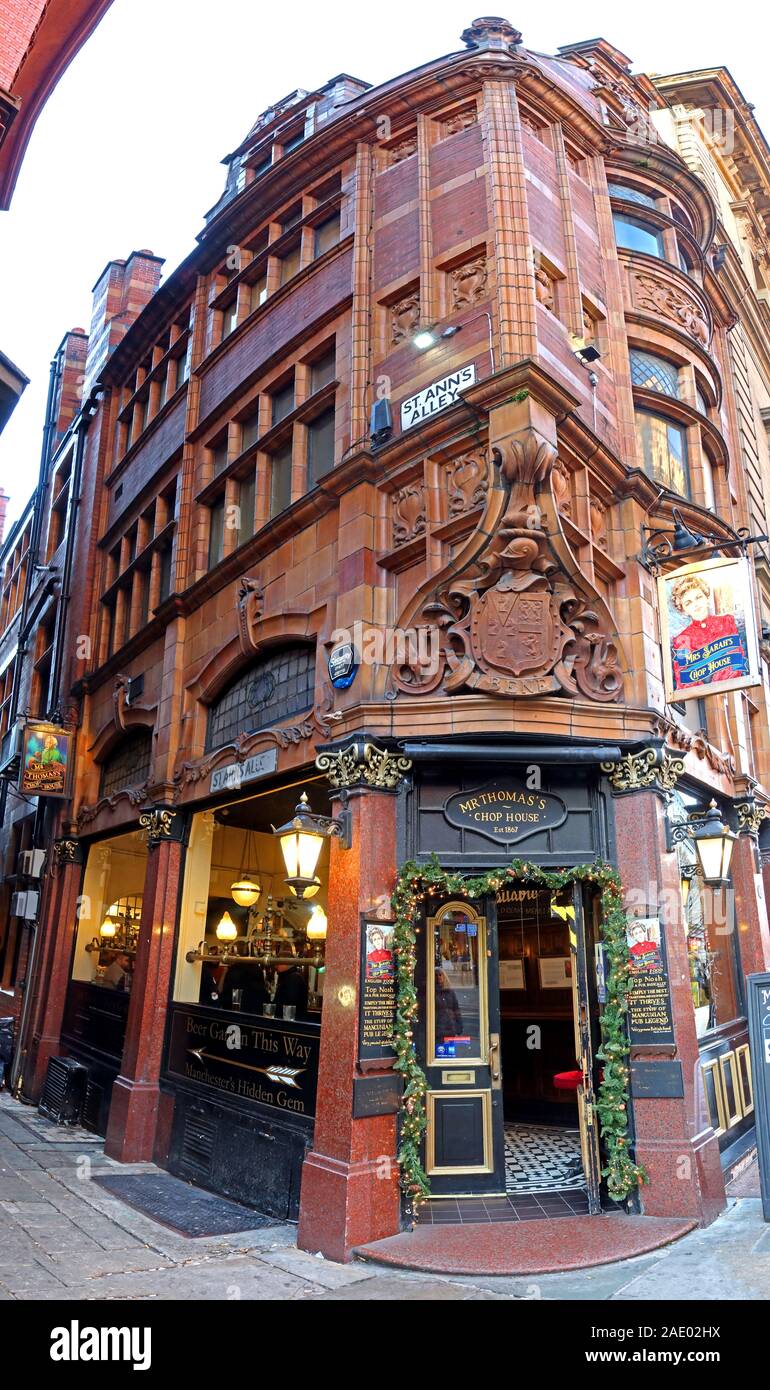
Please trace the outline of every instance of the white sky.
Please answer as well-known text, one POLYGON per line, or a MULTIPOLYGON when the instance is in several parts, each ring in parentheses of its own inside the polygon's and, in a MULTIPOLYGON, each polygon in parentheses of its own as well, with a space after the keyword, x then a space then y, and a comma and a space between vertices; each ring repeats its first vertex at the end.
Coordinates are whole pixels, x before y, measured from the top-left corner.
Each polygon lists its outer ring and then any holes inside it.
MULTIPOLYGON (((310 90, 342 71, 375 84, 463 46, 458 36, 484 6, 477 0, 390 0, 374 5, 297 0, 267 9, 251 0, 115 0, 109 13, 61 80, 34 131, 9 213, 0 213, 0 348, 32 379, 0 440, 0 483, 12 497, 9 518, 16 516, 36 483, 50 359, 67 329, 90 324, 90 290, 107 262, 144 247, 166 256, 166 274, 190 251, 206 210, 221 196, 225 172, 220 159, 242 140, 259 112, 298 86, 310 90)), ((648 0, 632 5, 603 0, 581 5, 552 0, 547 4, 520 4, 504 11, 530 49, 553 54, 559 45, 602 35, 632 59, 634 71, 669 72, 722 65, 727 67, 770 135, 770 105, 766 93, 769 26, 758 5, 741 0, 725 5, 648 0)))

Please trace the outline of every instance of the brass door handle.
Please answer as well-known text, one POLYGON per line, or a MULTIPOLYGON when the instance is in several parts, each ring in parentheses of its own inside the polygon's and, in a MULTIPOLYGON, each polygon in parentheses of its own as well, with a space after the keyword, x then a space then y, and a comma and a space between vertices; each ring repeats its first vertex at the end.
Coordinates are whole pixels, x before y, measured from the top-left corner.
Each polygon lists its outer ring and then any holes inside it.
POLYGON ((490 1069, 492 1082, 496 1082, 500 1080, 499 1058, 499 1051, 500 1047, 498 1035, 491 1035, 488 1053, 488 1064, 490 1069))

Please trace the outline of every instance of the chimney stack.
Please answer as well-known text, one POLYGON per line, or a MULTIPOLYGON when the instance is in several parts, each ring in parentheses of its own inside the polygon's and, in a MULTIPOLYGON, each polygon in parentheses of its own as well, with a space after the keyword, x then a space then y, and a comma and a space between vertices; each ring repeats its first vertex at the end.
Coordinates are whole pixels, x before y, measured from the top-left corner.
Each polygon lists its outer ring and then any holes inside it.
POLYGON ((83 399, 87 397, 107 359, 159 287, 163 258, 157 257, 149 249, 132 252, 127 261, 117 260, 108 264, 94 287, 92 319, 88 342, 83 399))

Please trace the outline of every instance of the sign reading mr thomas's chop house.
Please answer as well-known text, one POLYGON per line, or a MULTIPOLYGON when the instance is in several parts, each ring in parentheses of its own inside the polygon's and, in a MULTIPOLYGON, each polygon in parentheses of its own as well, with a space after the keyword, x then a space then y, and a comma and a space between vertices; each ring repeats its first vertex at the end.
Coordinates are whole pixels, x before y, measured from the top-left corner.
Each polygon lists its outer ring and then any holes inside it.
POLYGON ((495 842, 508 846, 514 845, 531 835, 560 826, 566 819, 568 807, 560 797, 544 792, 527 788, 525 784, 509 779, 493 782, 474 790, 452 794, 444 804, 443 813, 447 821, 455 827, 475 832, 495 842))

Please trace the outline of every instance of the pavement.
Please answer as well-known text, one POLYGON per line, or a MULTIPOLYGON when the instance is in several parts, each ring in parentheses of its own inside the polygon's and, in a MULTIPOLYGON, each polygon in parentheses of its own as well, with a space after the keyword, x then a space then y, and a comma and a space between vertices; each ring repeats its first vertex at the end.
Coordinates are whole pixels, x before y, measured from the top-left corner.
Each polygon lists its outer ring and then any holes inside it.
MULTIPOLYGON (((101 1141, 86 1131, 61 1129, 0 1091, 0 1300, 124 1301, 197 1300, 469 1301, 522 1300, 767 1300, 770 1296, 770 1225, 763 1223, 759 1196, 730 1196, 727 1211, 713 1224, 651 1254, 571 1273, 523 1278, 492 1276, 450 1277, 421 1275, 366 1263, 338 1264, 296 1249, 294 1224, 279 1224, 226 1236, 185 1238, 141 1214, 91 1180, 100 1174, 159 1171, 151 1164, 123 1165, 105 1157, 101 1141)), ((741 1190, 757 1190, 749 1169, 742 1177, 741 1190)))

